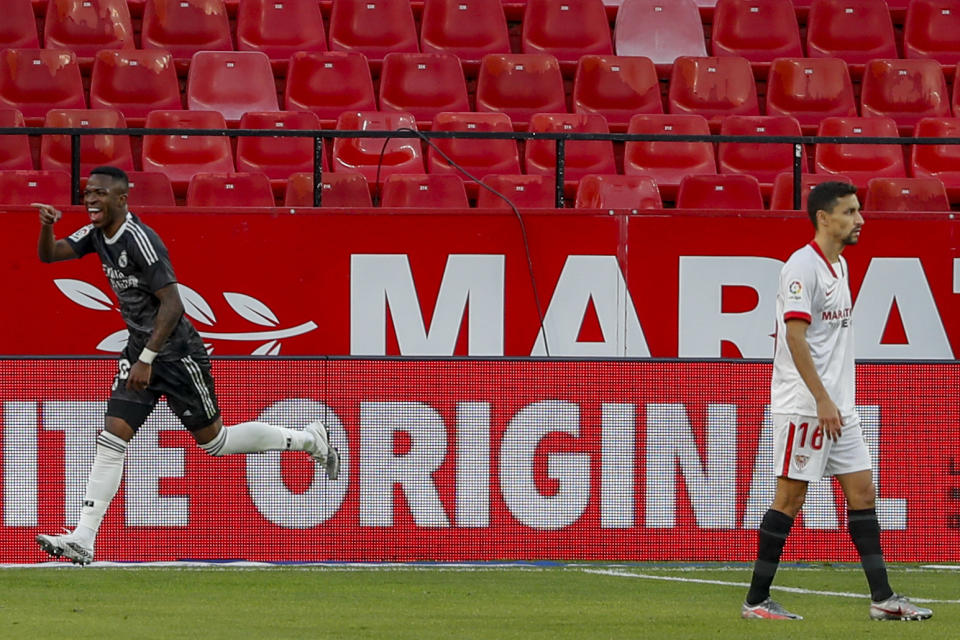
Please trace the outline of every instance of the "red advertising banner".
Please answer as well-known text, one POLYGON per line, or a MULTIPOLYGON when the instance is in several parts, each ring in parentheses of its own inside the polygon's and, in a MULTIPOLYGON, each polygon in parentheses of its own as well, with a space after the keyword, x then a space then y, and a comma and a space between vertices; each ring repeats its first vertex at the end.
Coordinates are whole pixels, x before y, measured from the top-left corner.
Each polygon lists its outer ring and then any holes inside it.
MULTIPOLYGON (((319 416, 326 420, 344 461, 340 478, 332 483, 300 452, 210 458, 199 450, 162 404, 129 447, 124 482, 101 530, 96 552, 99 560, 244 559, 262 561, 334 561, 552 559, 748 561, 753 558, 756 528, 773 495, 771 425, 767 407, 770 364, 747 361, 565 360, 217 359, 213 366, 226 425, 256 419, 298 428, 319 416)), ((955 363, 859 364, 858 407, 873 458, 885 554, 890 561, 960 561, 960 371, 955 363)), ((32 536, 74 526, 114 366, 110 359, 0 359, 0 400, 3 448, 0 562, 35 562, 44 559, 32 536)), ((834 482, 826 480, 811 485, 806 506, 788 542, 784 558, 826 561, 856 560, 846 529, 843 500, 834 482)))
MULTIPOLYGON (((659 211, 634 215, 583 210, 524 213, 521 224, 514 214, 473 210, 436 212, 331 211, 274 209, 219 212, 180 209, 141 214, 144 222, 157 230, 170 249, 187 312, 215 355, 483 356, 768 358, 772 356, 776 283, 780 265, 813 235, 804 213, 659 211)), ((960 262, 957 239, 960 222, 951 214, 868 214, 860 242, 845 252, 851 270, 858 358, 891 360, 955 360, 960 341, 960 262)), ((96 256, 46 266, 36 259, 37 215, 22 208, 5 212, 0 275, 5 285, 5 304, 0 319, 0 354, 92 355, 118 352, 125 339, 124 327, 96 256)), ((86 223, 86 212, 72 207, 56 227, 61 238, 86 223)))

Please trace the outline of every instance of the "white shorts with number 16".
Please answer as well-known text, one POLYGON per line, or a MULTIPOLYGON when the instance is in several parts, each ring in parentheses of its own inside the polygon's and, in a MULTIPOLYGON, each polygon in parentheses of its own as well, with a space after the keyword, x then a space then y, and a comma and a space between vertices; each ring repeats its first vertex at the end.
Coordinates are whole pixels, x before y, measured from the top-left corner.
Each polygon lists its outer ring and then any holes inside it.
POLYGON ((783 414, 773 414, 774 470, 776 476, 799 480, 815 481, 825 476, 838 475, 871 469, 871 460, 859 419, 847 418, 837 442, 830 440, 819 426, 817 417, 783 414))

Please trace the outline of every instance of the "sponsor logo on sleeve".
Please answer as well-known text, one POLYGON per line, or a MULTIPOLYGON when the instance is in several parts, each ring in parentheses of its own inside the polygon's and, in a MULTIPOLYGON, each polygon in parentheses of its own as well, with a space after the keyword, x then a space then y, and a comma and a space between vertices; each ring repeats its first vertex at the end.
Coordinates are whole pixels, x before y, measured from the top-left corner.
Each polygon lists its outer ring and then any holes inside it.
POLYGON ((797 280, 792 280, 788 285, 787 289, 790 299, 795 300, 800 300, 803 288, 801 282, 797 280))
POLYGON ((77 230, 68 237, 75 242, 80 240, 87 235, 88 235, 93 228, 93 224, 89 224, 77 230))

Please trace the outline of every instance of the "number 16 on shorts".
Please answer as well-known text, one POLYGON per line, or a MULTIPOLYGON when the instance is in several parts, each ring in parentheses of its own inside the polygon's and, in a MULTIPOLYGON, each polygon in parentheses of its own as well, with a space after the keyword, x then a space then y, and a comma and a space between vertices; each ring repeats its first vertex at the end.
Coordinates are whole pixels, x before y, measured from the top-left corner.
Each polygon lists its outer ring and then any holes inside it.
POLYGON ((825 435, 816 417, 774 414, 773 418, 774 426, 774 468, 777 476, 800 480, 814 481, 822 477, 829 454, 831 442, 825 435))

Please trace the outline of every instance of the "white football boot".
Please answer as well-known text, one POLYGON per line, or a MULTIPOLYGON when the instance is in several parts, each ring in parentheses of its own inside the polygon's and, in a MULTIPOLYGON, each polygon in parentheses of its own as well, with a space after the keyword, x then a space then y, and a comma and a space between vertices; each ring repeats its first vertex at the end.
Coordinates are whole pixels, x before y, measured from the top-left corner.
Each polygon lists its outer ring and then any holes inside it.
POLYGON ((35 537, 37 544, 48 554, 55 558, 62 557, 67 559, 75 564, 86 565, 93 561, 94 553, 94 548, 81 543, 75 533, 71 532, 63 535, 48 535, 40 534, 35 537))
POLYGON ((305 430, 311 434, 317 444, 313 450, 308 452, 315 461, 323 464, 327 477, 331 480, 337 480, 340 468, 340 458, 337 449, 330 444, 328 431, 323 422, 318 419, 306 425, 305 430))

